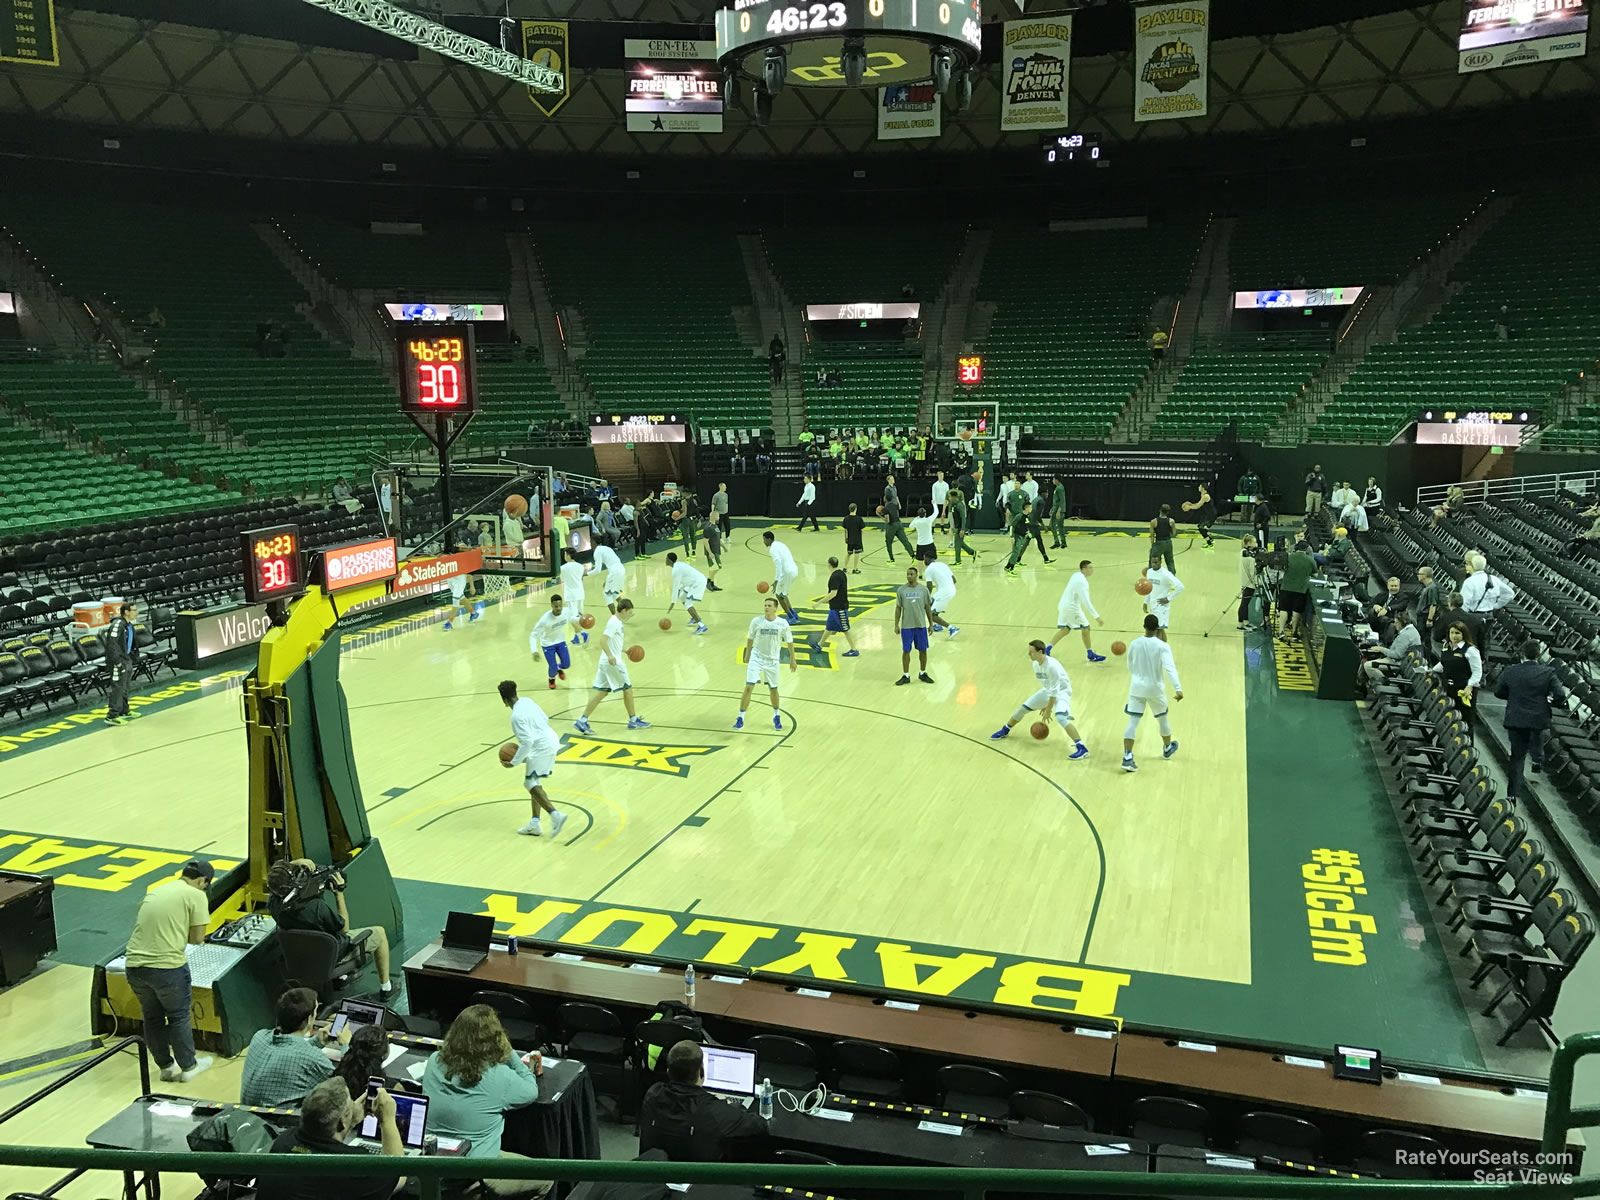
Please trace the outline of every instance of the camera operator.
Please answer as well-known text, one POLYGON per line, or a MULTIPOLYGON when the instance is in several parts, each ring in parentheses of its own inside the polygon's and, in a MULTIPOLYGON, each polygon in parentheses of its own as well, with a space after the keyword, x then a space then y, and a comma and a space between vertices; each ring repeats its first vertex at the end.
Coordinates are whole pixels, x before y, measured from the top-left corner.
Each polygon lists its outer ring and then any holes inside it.
POLYGON ((385 930, 380 926, 351 928, 344 895, 345 881, 341 873, 333 869, 320 869, 309 859, 295 859, 277 862, 268 872, 269 910, 280 929, 320 931, 341 939, 341 956, 346 944, 368 943, 372 952, 382 994, 386 999, 391 993, 389 974, 390 948, 385 930))

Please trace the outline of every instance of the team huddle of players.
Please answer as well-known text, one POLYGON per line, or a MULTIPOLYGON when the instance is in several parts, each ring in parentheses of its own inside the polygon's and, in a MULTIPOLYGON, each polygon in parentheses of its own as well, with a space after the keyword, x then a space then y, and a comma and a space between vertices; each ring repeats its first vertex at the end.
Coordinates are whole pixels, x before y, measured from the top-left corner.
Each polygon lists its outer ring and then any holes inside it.
MULTIPOLYGON (((552 691, 571 666, 569 646, 586 646, 594 619, 587 611, 586 577, 602 576, 607 615, 589 701, 573 728, 590 735, 589 717, 608 696, 620 693, 631 731, 651 727, 636 711, 628 660, 642 658, 642 650, 625 651, 624 632, 636 609, 625 595, 626 568, 614 549, 601 545, 588 566, 564 549, 559 586, 530 634, 530 652, 545 660, 552 691)), ((891 562, 896 538, 921 566, 907 566, 905 582, 895 590, 894 628, 901 641, 901 670, 895 686, 911 683, 911 653, 918 655, 917 680, 931 684, 928 657, 931 633, 960 634, 949 617, 958 595, 952 568, 940 561, 932 532, 948 519, 959 564, 966 505, 948 502, 949 488, 935 489, 933 512, 922 507, 910 523, 918 538, 915 549, 906 542, 890 475, 886 484, 885 541, 891 562)), ((1137 587, 1144 599, 1143 635, 1126 648, 1129 676, 1122 770, 1137 771, 1133 748, 1138 724, 1147 712, 1156 719, 1166 759, 1179 751, 1168 720, 1167 680, 1177 701, 1184 696, 1167 635, 1173 602, 1184 590, 1172 567, 1173 524, 1166 506, 1152 523, 1149 565, 1137 587)), ((1094 562, 1084 559, 1070 578, 1058 602, 1057 631, 1050 641, 1031 640, 1025 649, 1038 687, 990 738, 1002 740, 1029 714, 1046 714, 1071 740, 1070 762, 1090 757, 1071 714, 1071 677, 1053 649, 1071 633, 1079 633, 1089 664, 1107 661, 1093 649, 1091 625, 1105 626, 1090 594, 1094 562)), ((733 729, 743 729, 754 689, 767 688, 774 730, 783 730, 778 681, 786 650, 791 674, 797 670, 793 626, 801 621, 790 597, 800 569, 790 548, 769 531, 760 538, 772 561, 772 581, 760 583, 763 612, 749 621, 745 643, 746 679, 733 729)), ((498 688, 511 717, 516 753, 500 755, 506 768, 522 765, 533 817, 517 831, 528 836, 542 836, 541 814, 547 816, 554 837, 567 817, 553 806, 544 786, 552 774, 561 742, 541 707, 506 680, 498 688)), ((813 650, 826 652, 835 635, 842 635, 849 648, 840 657, 860 657, 850 625, 849 574, 858 574, 865 522, 853 504, 841 523, 845 536, 845 564, 830 556, 825 628, 807 639, 813 650)), ((707 572, 671 551, 665 558, 671 574, 669 612, 681 603, 689 617, 692 636, 710 632, 699 611, 707 591, 722 590, 713 582, 722 562, 707 549, 707 572)), ((1011 576, 1028 539, 1037 536, 1028 489, 1039 485, 1011 477, 1002 488, 1003 503, 1014 504, 1013 551, 1004 571, 1011 576)), ((1066 547, 1065 528, 1059 529, 1052 549, 1066 547)), ((1048 727, 1036 721, 1033 736, 1045 737, 1048 727)))

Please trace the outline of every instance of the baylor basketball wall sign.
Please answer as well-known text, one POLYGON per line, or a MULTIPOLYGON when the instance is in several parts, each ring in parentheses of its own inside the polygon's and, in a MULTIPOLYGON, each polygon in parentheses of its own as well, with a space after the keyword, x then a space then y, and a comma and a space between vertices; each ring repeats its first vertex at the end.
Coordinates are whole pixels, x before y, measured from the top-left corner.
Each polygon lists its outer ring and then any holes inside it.
POLYGON ((546 88, 529 87, 529 99, 547 116, 553 116, 570 96, 569 25, 564 21, 522 21, 523 57, 549 72, 550 86, 546 88))

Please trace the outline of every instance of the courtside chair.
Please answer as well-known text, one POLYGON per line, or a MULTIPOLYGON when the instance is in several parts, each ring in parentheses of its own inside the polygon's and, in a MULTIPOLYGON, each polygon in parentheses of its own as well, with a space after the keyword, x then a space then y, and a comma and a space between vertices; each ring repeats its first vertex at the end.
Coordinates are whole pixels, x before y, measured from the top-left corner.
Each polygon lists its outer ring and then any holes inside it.
POLYGON ((834 1089, 848 1096, 889 1101, 902 1100, 904 1072, 899 1059, 890 1049, 871 1043, 853 1039, 841 1039, 831 1044, 829 1056, 834 1089))
POLYGON ((590 1072, 597 1093, 610 1096, 620 1105, 624 1099, 627 1078, 628 1041, 624 1025, 616 1014, 603 1006, 584 1002, 567 1002, 558 1006, 556 1014, 560 1043, 566 1056, 582 1061, 590 1072))
POLYGON ((749 1037, 746 1047, 756 1054, 756 1080, 770 1079, 775 1087, 798 1093, 808 1092, 815 1088, 820 1079, 816 1051, 804 1041, 781 1035, 762 1034, 749 1037))
POLYGON ((532 1008, 525 1000, 507 993, 495 990, 481 990, 473 993, 469 998, 469 1005, 484 1005, 494 1009, 513 1048, 525 1052, 540 1049, 543 1044, 543 1038, 532 1008))
POLYGON ((1485 1009, 1484 1015, 1491 1015, 1501 1002, 1509 997, 1522 1004, 1522 1011, 1512 1020, 1496 1044, 1503 1045, 1531 1019, 1554 1045, 1560 1043, 1550 1021, 1563 982, 1595 936, 1593 920, 1585 913, 1574 910, 1566 913, 1551 930, 1547 942, 1536 954, 1509 954, 1506 965, 1508 980, 1485 1009))
POLYGON ((1461 955, 1476 955, 1480 961, 1471 978, 1471 987, 1475 990, 1493 969, 1505 970, 1512 956, 1538 955, 1540 946, 1547 945, 1554 929, 1567 913, 1576 910, 1576 898, 1570 890, 1556 886, 1525 915, 1507 907, 1492 906, 1487 912, 1472 913, 1468 920, 1471 935, 1461 955), (1536 944, 1528 936, 1530 930, 1538 930, 1540 941, 1536 944))
POLYGON ((1055 1127, 1093 1129, 1090 1117, 1082 1107, 1069 1100, 1047 1092, 1023 1089, 1013 1092, 1009 1098, 1012 1113, 1023 1119, 1055 1127))
POLYGON ((1131 1135, 1141 1141, 1201 1148, 1208 1146, 1211 1117, 1207 1109, 1197 1103, 1179 1098, 1160 1096, 1148 1096, 1135 1101, 1131 1107, 1132 1116, 1131 1135))
POLYGON ((1361 1175, 1374 1175, 1383 1178, 1429 1179, 1440 1177, 1438 1169, 1427 1164, 1431 1155, 1434 1162, 1442 1161, 1443 1145, 1434 1138, 1404 1130, 1382 1128, 1367 1131, 1359 1136, 1353 1167, 1361 1175))
POLYGON ((277 932, 285 979, 315 990, 321 1002, 329 1003, 359 975, 367 957, 367 932, 349 941, 318 930, 289 930, 280 928, 277 932))
POLYGON ((1009 1109, 1008 1098, 1013 1089, 1009 1081, 998 1072, 979 1066, 957 1063, 940 1068, 934 1075, 940 1094, 940 1106, 947 1110, 972 1113, 998 1118, 1007 1116, 1009 1109))
POLYGON ((1297 1117, 1266 1111, 1255 1111, 1244 1114, 1239 1120, 1236 1152, 1249 1157, 1270 1157, 1299 1162, 1313 1162, 1318 1159, 1325 1139, 1322 1130, 1311 1122, 1297 1117))

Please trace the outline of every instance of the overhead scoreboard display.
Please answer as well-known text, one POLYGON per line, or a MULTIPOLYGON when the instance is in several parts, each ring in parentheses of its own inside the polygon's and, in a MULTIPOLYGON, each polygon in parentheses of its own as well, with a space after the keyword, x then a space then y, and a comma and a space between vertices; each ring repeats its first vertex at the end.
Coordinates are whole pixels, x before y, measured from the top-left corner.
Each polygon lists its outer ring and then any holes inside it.
POLYGON ((306 583, 299 525, 290 523, 243 531, 240 536, 245 601, 252 604, 293 598, 304 592, 306 583))
POLYGON ((465 324, 442 327, 401 327, 397 338, 401 394, 401 411, 410 415, 463 416, 476 412, 475 345, 472 325, 465 324))
POLYGON ((1101 135, 1097 132, 1083 132, 1073 134, 1051 135, 1043 140, 1042 151, 1044 164, 1048 167, 1095 166, 1102 162, 1101 135))
POLYGON ((625 117, 629 133, 722 133, 724 104, 721 73, 716 63, 715 42, 672 39, 624 39, 625 117))
POLYGON ((1527 436, 1537 431, 1541 414, 1532 409, 1478 410, 1436 408, 1420 411, 1416 422, 1415 443, 1421 445, 1449 445, 1507 447, 1518 448, 1527 436))
POLYGON ((590 415, 590 445, 646 443, 680 443, 688 441, 688 416, 676 413, 611 413, 590 415))
POLYGON ((759 79, 769 50, 782 57, 786 65, 785 83, 805 87, 879 86, 928 80, 933 73, 930 54, 948 50, 950 70, 975 64, 982 47, 982 0, 835 0, 807 4, 794 0, 735 0, 734 5, 716 12, 716 53, 723 66, 736 66, 746 74, 759 79), (864 55, 860 84, 847 79, 847 48, 864 55))
POLYGON ((60 66, 52 0, 0 0, 0 62, 7 62, 48 66, 60 66))
POLYGON ((1462 0, 1460 29, 1458 35, 1458 74, 1586 56, 1591 0, 1462 0))

